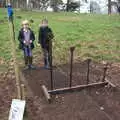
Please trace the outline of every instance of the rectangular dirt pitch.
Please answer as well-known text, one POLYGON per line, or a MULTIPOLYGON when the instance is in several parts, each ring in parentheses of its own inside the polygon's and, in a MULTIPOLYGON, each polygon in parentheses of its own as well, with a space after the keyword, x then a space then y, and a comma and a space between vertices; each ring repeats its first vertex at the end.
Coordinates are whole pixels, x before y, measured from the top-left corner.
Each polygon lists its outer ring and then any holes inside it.
MULTIPOLYGON (((102 97, 103 97, 99 90, 99 93, 101 94, 95 93, 100 89, 102 89, 104 93, 104 90, 103 89, 108 89, 106 88, 94 88, 85 90, 82 90, 78 92, 75 92, 69 93, 53 96, 52 103, 50 104, 48 104, 45 98, 41 89, 41 85, 46 85, 50 90, 50 80, 49 76, 50 74, 48 70, 40 69, 38 70, 28 71, 24 72, 24 73, 27 83, 28 86, 32 92, 33 93, 32 96, 28 96, 28 102, 27 106, 29 110, 29 116, 31 120, 118 120, 120 119, 120 115, 118 114, 120 109, 115 110, 116 107, 114 107, 113 111, 116 111, 116 115, 115 112, 111 112, 111 115, 110 112, 105 108, 109 109, 109 104, 113 104, 111 105, 112 107, 113 105, 120 101, 115 101, 113 97, 113 99, 112 103, 107 104, 107 98, 109 94, 108 95, 104 94, 104 102, 104 104, 99 104, 102 97), (95 94, 96 100, 93 95, 90 94, 90 90, 91 91, 95 94)), ((57 70, 55 70, 54 73, 54 79, 56 84, 56 88, 65 87, 64 84, 67 85, 68 85, 65 75, 60 72, 57 70)), ((120 104, 117 105, 120 106, 120 104)), ((73 81, 74 82, 77 80, 73 81)))

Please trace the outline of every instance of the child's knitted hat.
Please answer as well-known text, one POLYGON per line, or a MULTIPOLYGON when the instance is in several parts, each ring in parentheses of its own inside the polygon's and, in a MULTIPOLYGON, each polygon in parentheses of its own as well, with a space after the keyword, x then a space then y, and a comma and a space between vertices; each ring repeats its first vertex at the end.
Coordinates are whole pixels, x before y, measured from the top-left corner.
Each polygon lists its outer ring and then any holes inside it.
POLYGON ((8 7, 12 7, 11 3, 8 3, 8 7))

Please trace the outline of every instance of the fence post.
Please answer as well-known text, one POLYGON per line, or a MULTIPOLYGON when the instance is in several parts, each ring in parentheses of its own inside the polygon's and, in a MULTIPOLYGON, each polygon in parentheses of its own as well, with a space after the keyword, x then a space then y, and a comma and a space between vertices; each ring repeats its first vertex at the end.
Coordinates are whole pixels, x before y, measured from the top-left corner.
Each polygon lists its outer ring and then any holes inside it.
POLYGON ((15 40, 15 35, 14 26, 14 22, 12 21, 11 23, 9 20, 9 22, 10 36, 12 49, 10 50, 12 50, 12 54, 14 65, 15 74, 16 80, 17 94, 17 98, 20 99, 21 99, 21 91, 20 82, 19 73, 19 69, 16 56, 17 56, 16 53, 15 40))
POLYGON ((105 81, 106 73, 108 68, 108 64, 105 64, 104 69, 102 81, 103 83, 105 81))

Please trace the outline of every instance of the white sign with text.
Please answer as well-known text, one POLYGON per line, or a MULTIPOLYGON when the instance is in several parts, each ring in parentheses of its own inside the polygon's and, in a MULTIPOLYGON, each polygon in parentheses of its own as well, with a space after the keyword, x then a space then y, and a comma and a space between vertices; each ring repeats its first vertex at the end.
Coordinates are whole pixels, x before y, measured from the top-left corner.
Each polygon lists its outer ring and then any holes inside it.
POLYGON ((7 120, 23 120, 23 116, 25 108, 25 104, 26 104, 25 100, 13 99, 12 101, 11 108, 9 114, 9 119, 7 120))

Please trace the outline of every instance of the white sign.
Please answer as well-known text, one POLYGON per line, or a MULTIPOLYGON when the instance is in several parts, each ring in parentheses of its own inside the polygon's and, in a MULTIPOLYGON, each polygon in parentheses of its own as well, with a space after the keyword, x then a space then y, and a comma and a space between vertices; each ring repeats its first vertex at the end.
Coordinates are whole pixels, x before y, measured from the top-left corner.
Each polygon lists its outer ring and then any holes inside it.
POLYGON ((23 120, 23 116, 25 108, 25 102, 26 104, 25 100, 13 99, 12 102, 10 111, 9 115, 9 119, 7 120, 23 120))

